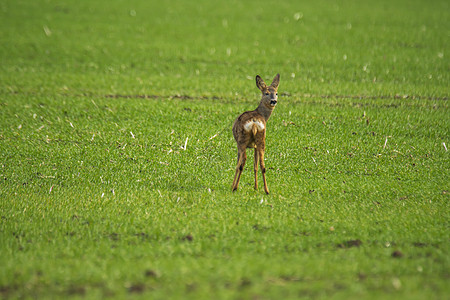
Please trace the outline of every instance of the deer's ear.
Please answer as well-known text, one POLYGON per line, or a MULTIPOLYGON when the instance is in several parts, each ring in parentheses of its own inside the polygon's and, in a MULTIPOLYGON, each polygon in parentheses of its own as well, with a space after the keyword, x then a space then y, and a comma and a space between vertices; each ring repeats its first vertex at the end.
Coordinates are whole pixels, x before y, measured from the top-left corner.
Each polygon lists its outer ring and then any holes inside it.
POLYGON ((267 86, 263 80, 258 74, 256 77, 256 84, 258 88, 262 91, 266 89, 267 87, 267 86))
POLYGON ((277 89, 279 84, 280 78, 280 74, 277 74, 274 78, 272 84, 271 82, 271 86, 275 88, 276 89, 277 89))

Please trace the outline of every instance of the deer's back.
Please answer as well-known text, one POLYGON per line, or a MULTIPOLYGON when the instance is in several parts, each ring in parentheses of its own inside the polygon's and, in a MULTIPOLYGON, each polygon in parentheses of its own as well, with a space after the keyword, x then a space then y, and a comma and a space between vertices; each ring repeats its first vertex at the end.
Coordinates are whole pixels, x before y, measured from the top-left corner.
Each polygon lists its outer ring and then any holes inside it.
POLYGON ((244 142, 244 140, 247 144, 247 147, 254 147, 255 138, 258 133, 264 133, 266 124, 264 117, 256 111, 248 111, 241 114, 235 121, 233 125, 233 135, 237 143, 244 142))

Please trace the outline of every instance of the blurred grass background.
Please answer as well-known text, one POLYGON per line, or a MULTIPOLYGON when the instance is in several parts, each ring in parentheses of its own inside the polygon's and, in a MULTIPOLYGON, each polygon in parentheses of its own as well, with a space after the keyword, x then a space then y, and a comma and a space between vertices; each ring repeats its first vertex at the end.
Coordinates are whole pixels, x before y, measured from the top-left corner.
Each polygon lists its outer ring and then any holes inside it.
POLYGON ((448 95, 448 58, 445 54, 448 44, 448 3, 444 1, 393 1, 306 1, 299 3, 288 1, 232 1, 224 4, 208 1, 191 3, 176 0, 163 2, 143 1, 117 1, 105 2, 71 1, 3 1, 0 10, 2 22, 0 55, 2 59, 2 90, 36 93, 44 92, 80 94, 140 94, 171 95, 178 94, 231 96, 240 93, 246 96, 253 93, 253 87, 245 78, 253 79, 255 75, 272 76, 278 72, 282 74, 285 91, 295 95, 403 95, 427 97, 443 97, 448 95))

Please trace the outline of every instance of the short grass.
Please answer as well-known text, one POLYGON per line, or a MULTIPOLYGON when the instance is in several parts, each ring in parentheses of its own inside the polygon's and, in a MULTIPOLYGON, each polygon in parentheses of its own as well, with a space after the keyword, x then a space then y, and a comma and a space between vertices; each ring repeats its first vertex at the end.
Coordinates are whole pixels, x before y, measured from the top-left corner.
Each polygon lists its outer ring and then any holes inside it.
POLYGON ((133 1, 13 1, 0 3, 0 218, 0 298, 75 298, 284 299, 309 298, 330 299, 442 299, 449 296, 449 169, 450 123, 448 101, 449 66, 448 47, 449 14, 447 1, 311 1, 306 3, 283 1, 234 1, 219 3, 204 1, 133 1), (237 192, 230 192, 237 155, 230 127, 239 113, 256 107, 259 97, 253 78, 258 73, 268 82, 278 71, 281 75, 279 104, 268 123, 266 163, 270 196, 253 189, 252 152, 237 192))

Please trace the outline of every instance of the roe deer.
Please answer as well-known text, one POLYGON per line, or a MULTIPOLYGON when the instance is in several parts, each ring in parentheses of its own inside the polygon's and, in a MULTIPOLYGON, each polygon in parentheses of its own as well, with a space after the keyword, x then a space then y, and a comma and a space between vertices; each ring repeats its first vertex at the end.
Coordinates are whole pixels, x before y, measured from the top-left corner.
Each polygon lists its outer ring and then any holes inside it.
POLYGON ((265 175, 266 171, 264 161, 265 142, 266 130, 266 124, 277 103, 277 93, 280 77, 278 73, 268 87, 259 75, 256 76, 256 85, 261 90, 262 94, 260 103, 256 110, 242 113, 234 122, 232 131, 237 144, 238 152, 237 165, 232 188, 233 191, 237 190, 241 174, 243 170, 247 157, 246 152, 246 148, 255 148, 254 159, 255 190, 258 186, 257 178, 258 162, 260 163, 264 185, 265 193, 269 194, 265 175))

